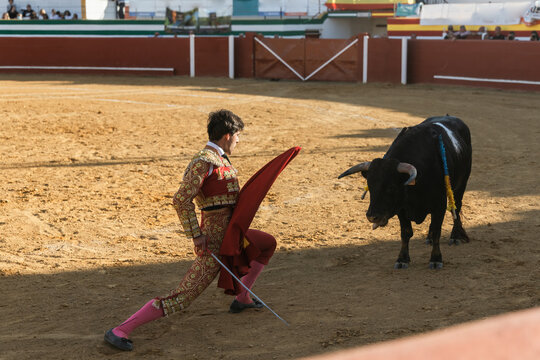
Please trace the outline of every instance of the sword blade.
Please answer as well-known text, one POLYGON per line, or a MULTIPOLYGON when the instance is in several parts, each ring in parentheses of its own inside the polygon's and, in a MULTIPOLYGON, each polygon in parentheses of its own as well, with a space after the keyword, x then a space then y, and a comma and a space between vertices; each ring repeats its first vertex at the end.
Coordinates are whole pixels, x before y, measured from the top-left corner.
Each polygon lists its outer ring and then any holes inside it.
POLYGON ((232 271, 228 269, 226 265, 222 263, 214 253, 209 251, 210 255, 232 276, 245 290, 246 290, 256 299, 260 302, 279 319, 286 325, 289 326, 289 324, 282 318, 263 301, 253 292, 246 286, 242 283, 240 279, 232 273, 232 271))

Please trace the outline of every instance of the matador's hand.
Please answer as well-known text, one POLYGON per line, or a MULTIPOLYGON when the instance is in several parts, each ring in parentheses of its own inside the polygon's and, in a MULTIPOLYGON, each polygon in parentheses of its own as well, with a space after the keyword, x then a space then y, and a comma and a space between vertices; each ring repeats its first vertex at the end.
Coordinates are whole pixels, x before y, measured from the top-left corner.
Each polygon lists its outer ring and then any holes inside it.
POLYGON ((201 255, 202 253, 206 252, 207 248, 207 244, 208 238, 206 235, 201 235, 193 239, 193 242, 195 247, 195 251, 197 255, 201 255))

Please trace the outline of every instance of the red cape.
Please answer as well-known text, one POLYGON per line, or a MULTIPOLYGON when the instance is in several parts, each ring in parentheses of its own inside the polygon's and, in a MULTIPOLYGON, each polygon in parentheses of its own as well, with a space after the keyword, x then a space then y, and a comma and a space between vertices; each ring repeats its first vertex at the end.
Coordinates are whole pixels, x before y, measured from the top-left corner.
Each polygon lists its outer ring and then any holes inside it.
MULTIPOLYGON (((230 221, 219 253, 224 264, 238 277, 245 275, 249 269, 249 264, 251 260, 257 257, 260 251, 251 244, 244 249, 244 238, 249 227, 261 203, 272 185, 281 172, 298 153, 302 149, 299 147, 295 147, 288 150, 268 163, 249 179, 242 188, 238 196, 237 202, 230 221)), ((224 288, 226 293, 231 295, 238 294, 242 288, 225 269, 221 269, 217 287, 224 288)))

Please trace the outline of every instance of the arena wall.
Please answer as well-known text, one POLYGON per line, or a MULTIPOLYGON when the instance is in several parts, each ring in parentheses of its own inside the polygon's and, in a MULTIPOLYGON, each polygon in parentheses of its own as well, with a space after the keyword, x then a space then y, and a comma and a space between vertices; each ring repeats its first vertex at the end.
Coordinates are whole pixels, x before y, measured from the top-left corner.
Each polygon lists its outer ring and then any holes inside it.
POLYGON ((368 38, 364 42, 364 34, 348 39, 326 39, 306 38, 298 39, 266 38, 249 33, 243 36, 233 37, 152 37, 0 37, 0 45, 3 50, 0 59, 0 72, 60 72, 163 75, 231 77, 312 81, 330 81, 455 84, 531 90, 540 90, 540 70, 537 64, 540 57, 540 42, 463 40, 454 41, 436 40, 408 40, 381 38, 368 38), (230 51, 234 53, 234 74, 229 70, 230 51))
POLYGON ((376 38, 370 40, 368 43, 368 65, 367 82, 373 82, 400 83, 401 75, 401 39, 376 38))
POLYGON ((538 60, 540 56, 540 42, 493 40, 486 41, 478 40, 461 40, 457 41, 437 40, 412 40, 408 42, 409 51, 408 64, 408 75, 410 83, 437 83, 482 86, 531 90, 540 90, 540 70, 538 66, 538 60))
POLYGON ((20 38, 10 37, 2 37, 0 41, 0 46, 3 50, 0 59, 0 68, 2 72, 22 72, 99 73, 109 74, 114 73, 156 75, 189 75, 189 38, 117 38, 101 37, 97 38, 57 37, 24 37, 20 38))

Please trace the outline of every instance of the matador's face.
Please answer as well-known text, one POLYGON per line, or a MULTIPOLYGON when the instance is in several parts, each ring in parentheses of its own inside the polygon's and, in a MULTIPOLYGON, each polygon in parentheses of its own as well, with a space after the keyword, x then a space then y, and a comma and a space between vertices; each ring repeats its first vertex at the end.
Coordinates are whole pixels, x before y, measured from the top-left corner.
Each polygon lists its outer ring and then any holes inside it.
POLYGON ((236 146, 239 141, 239 132, 237 132, 232 135, 228 134, 227 134, 225 143, 223 147, 223 151, 224 150, 226 154, 231 155, 233 152, 236 146))

